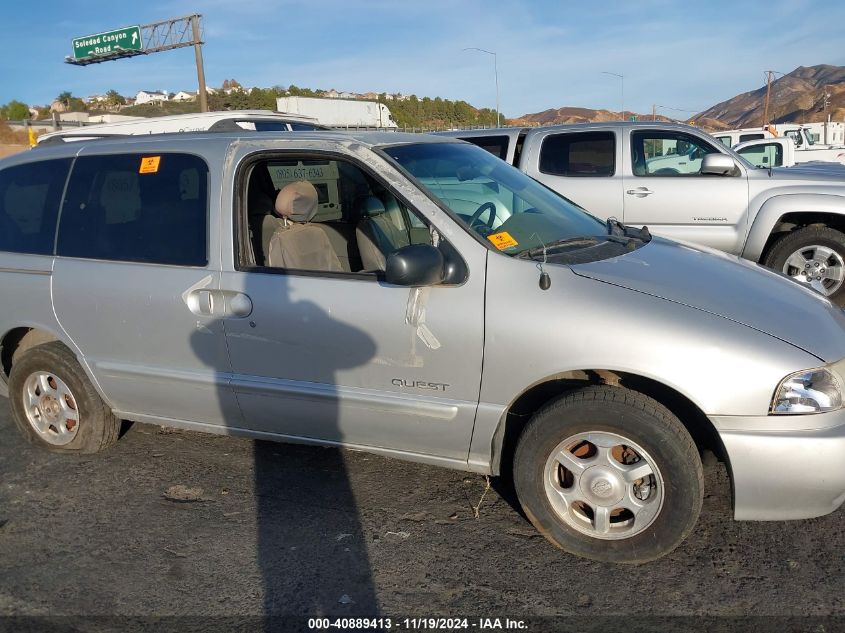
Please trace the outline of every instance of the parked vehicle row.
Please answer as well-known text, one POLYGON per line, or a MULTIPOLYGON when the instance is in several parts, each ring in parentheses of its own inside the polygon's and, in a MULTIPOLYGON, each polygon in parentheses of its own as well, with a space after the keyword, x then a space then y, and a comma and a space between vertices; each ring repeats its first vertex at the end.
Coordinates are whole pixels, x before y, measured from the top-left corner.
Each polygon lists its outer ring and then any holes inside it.
POLYGON ((770 129, 750 128, 714 133, 714 137, 724 145, 732 148, 754 165, 758 167, 774 167, 810 163, 836 163, 845 166, 845 147, 817 143, 808 129, 799 125, 779 125, 770 129))
MULTIPOLYGON (((823 169, 759 169, 705 133, 691 126, 648 122, 614 122, 521 129, 517 128, 447 132, 442 134, 472 142, 511 163, 525 173, 603 219, 614 217, 633 227, 647 225, 653 233, 681 241, 707 246, 774 268, 839 303, 845 300, 845 183, 842 172, 823 169)), ((506 201, 486 215, 494 229, 501 223, 506 201)))
POLYGON ((474 139, 522 168, 522 172, 474 145, 443 137, 394 133, 238 132, 151 135, 48 144, 0 161, 0 389, 8 394, 15 423, 30 443, 56 452, 89 454, 116 443, 122 419, 248 437, 347 447, 491 475, 511 475, 526 516, 553 544, 580 556, 618 562, 645 562, 669 553, 691 533, 700 512, 704 492, 700 452, 711 449, 729 464, 736 519, 794 519, 829 514, 845 500, 845 409, 845 313, 809 287, 715 250, 670 241, 610 217, 740 252, 763 248, 775 234, 804 236, 803 230, 772 229, 795 209, 776 202, 799 194, 838 215, 829 184, 783 183, 784 196, 775 196, 765 179, 729 150, 711 152, 712 141, 686 128, 626 126, 506 132, 474 139), (654 174, 682 153, 709 175, 654 174), (703 188, 678 211, 679 191, 694 182, 703 188), (555 188, 566 186, 591 215, 524 172, 555 188))

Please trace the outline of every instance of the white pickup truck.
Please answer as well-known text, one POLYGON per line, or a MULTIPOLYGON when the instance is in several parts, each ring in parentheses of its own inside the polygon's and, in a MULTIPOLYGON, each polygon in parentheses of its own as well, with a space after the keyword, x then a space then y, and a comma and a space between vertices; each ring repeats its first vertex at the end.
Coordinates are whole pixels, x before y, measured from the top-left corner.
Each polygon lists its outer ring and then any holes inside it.
POLYGON ((773 134, 770 130, 761 128, 750 128, 717 132, 713 136, 723 144, 734 149, 755 165, 763 167, 788 166, 795 164, 814 162, 832 162, 845 164, 845 147, 816 143, 808 129, 800 125, 779 125, 773 130, 778 134, 773 134))
POLYGON ((798 166, 787 169, 759 169, 704 132, 687 125, 656 122, 609 122, 535 128, 509 128, 443 132, 483 147, 601 218, 615 217, 632 226, 647 225, 652 232, 671 238, 708 246, 764 264, 809 285, 838 303, 845 300, 845 183, 842 172, 798 166))

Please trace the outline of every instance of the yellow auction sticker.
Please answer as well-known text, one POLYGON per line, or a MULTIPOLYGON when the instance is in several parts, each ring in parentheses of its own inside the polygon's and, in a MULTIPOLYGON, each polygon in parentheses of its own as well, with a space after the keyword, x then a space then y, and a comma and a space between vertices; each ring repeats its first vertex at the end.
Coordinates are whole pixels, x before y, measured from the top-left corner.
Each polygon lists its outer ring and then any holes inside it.
POLYGON ((142 157, 141 162, 139 169, 140 174, 152 173, 156 173, 158 171, 161 157, 159 156, 152 156, 148 157, 142 157))
POLYGON ((518 245, 518 243, 508 232, 504 231, 487 236, 487 238, 498 250, 504 250, 518 245))

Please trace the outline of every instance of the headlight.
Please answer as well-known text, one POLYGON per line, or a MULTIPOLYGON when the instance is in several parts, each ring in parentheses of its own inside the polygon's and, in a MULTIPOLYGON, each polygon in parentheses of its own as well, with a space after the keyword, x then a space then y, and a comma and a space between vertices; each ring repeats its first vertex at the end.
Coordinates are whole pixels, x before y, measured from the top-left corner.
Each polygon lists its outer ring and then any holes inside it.
POLYGON ((771 414, 801 414, 826 412, 836 410, 842 407, 842 391, 839 380, 833 372, 825 368, 797 372, 786 377, 779 385, 772 403, 771 414))

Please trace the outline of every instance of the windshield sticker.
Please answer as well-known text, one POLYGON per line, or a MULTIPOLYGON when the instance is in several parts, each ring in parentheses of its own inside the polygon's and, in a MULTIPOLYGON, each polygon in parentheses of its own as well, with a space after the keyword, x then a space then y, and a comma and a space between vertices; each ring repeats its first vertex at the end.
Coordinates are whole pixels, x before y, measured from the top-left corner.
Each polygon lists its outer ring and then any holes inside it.
POLYGON ((504 250, 518 245, 518 243, 506 230, 501 232, 487 236, 487 239, 499 250, 504 250))
POLYGON ((156 173, 158 170, 161 157, 159 156, 151 156, 149 157, 141 157, 141 163, 139 169, 139 174, 156 173))

